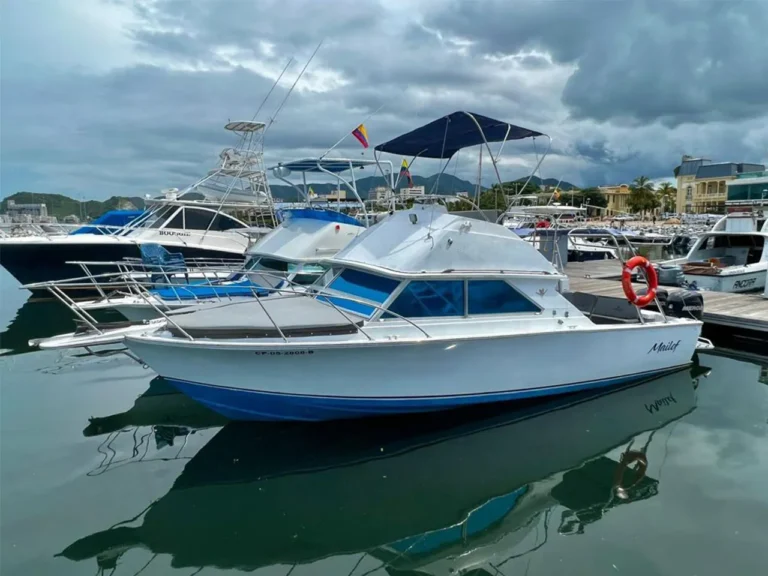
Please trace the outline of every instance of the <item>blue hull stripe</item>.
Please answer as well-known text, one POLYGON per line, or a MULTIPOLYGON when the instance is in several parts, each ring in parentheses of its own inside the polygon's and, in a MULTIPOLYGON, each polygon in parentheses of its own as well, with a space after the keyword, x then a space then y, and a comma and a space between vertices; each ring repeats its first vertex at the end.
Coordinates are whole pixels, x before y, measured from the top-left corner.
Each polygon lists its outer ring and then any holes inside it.
POLYGON ((659 376, 686 368, 687 364, 682 366, 606 379, 549 387, 470 395, 396 398, 368 398, 298 395, 236 389, 167 378, 168 382, 190 397, 217 412, 233 420, 252 420, 269 421, 282 420, 315 421, 356 418, 372 416, 426 412, 492 402, 504 402, 529 398, 549 396, 623 384, 659 376))

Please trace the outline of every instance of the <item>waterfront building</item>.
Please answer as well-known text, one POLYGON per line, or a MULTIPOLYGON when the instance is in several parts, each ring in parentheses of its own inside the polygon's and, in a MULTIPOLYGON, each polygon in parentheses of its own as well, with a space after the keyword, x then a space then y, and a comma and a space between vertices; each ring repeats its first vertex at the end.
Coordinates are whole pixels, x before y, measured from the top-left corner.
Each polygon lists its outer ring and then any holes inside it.
POLYGON ((762 164, 726 162, 720 163, 712 163, 708 158, 696 158, 689 156, 683 156, 681 164, 675 168, 674 172, 677 182, 676 212, 681 213, 724 213, 726 204, 728 183, 734 180, 741 174, 766 170, 762 164))

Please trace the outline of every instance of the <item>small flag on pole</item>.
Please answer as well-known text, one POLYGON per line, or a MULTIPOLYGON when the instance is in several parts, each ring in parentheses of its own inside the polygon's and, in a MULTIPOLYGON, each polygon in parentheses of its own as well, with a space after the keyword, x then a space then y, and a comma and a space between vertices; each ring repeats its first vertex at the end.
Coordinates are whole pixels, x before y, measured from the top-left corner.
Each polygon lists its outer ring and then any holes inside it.
POLYGON ((369 146, 368 136, 367 131, 364 124, 360 124, 357 128, 352 131, 352 135, 360 142, 363 147, 367 149, 369 146))
POLYGON ((310 199, 314 198, 318 197, 317 196, 312 187, 310 186, 308 190, 308 195, 310 199))
POLYGON ((406 177, 409 183, 409 187, 413 188, 413 183, 412 179, 406 159, 405 158, 402 160, 400 172, 400 177, 406 177))

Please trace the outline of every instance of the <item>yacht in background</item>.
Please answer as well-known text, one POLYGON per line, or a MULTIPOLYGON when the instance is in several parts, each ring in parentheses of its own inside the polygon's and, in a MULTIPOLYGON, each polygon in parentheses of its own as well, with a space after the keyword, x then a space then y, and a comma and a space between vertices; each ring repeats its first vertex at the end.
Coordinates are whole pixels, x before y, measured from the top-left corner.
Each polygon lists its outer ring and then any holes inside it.
POLYGON ((221 154, 221 163, 193 185, 180 192, 175 189, 166 190, 162 198, 149 200, 150 208, 143 214, 123 226, 90 225, 87 231, 54 236, 46 235, 0 237, 0 264, 22 284, 64 280, 82 276, 82 269, 72 261, 111 262, 141 257, 141 246, 145 244, 160 244, 171 252, 180 253, 186 258, 219 258, 243 260, 246 249, 274 223, 274 210, 263 162, 263 134, 265 125, 259 121, 229 122, 224 128, 240 138, 238 147, 225 149, 221 154))
MULTIPOLYGON (((165 325, 165 313, 188 313, 196 309, 210 309, 270 296, 277 287, 302 291, 328 270, 317 261, 333 256, 366 229, 357 218, 329 209, 305 207, 280 210, 277 216, 282 223, 263 237, 246 253, 248 260, 244 266, 209 265, 198 269, 182 266, 183 272, 179 273, 177 263, 173 261, 151 267, 151 278, 146 272, 144 262, 136 264, 136 274, 129 263, 118 264, 124 272, 102 275, 90 274, 89 263, 80 263, 88 276, 69 282, 52 282, 44 286, 77 316, 77 331, 47 338, 31 340, 29 344, 43 349, 82 348, 119 343, 126 335, 165 325), (77 284, 82 286, 84 282, 100 295, 96 299, 76 303, 66 297, 67 285, 77 284), (98 322, 92 314, 105 311, 116 311, 130 322, 98 322)), ((280 166, 283 177, 291 172, 326 172, 332 174, 346 186, 365 210, 355 184, 344 179, 344 173, 370 165, 371 161, 321 158, 294 161, 280 166)), ((310 202, 306 190, 298 190, 310 202)))
POLYGON ((744 292, 759 292, 765 289, 768 270, 768 251, 765 243, 768 238, 768 222, 762 212, 754 212, 746 209, 740 212, 733 212, 721 218, 710 231, 700 235, 686 257, 659 263, 659 267, 668 269, 679 267, 685 285, 693 289, 735 293, 744 292))

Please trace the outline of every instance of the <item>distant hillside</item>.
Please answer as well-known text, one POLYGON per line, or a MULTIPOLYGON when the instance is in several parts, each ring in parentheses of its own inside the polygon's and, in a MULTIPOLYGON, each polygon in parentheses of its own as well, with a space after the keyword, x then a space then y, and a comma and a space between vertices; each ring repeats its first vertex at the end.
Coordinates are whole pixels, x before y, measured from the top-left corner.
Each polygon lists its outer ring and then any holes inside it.
MULTIPOLYGON (((414 186, 425 186, 426 192, 447 195, 455 194, 462 191, 471 192, 475 189, 475 184, 448 174, 441 175, 437 189, 433 191, 433 187, 437 181, 438 174, 427 177, 412 175, 414 186)), ((359 193, 364 200, 368 198, 369 191, 378 186, 383 186, 385 182, 381 175, 356 178, 356 185, 359 193)), ((301 201, 300 194, 291 186, 271 184, 270 186, 273 196, 288 201, 301 201)), ((328 194, 336 190, 336 184, 329 182, 311 184, 313 191, 318 195, 328 194)), ((407 181, 401 178, 397 185, 398 189, 407 186, 407 181)), ((346 188, 342 184, 342 189, 346 188)))
POLYGON ((54 216, 60 219, 73 214, 79 217, 94 218, 107 211, 117 209, 128 203, 139 209, 144 208, 144 200, 140 197, 112 197, 104 201, 90 200, 83 202, 58 194, 53 194, 26 192, 18 192, 0 201, 0 212, 6 212, 8 200, 12 200, 17 204, 46 204, 49 216, 54 216))
MULTIPOLYGON (((144 208, 144 199, 140 197, 112 197, 105 201, 92 200, 81 202, 63 195, 26 192, 18 192, 0 201, 0 212, 6 212, 7 200, 14 200, 17 204, 28 203, 45 203, 48 208, 48 214, 61 219, 71 214, 81 217, 94 218, 109 210, 117 209, 121 203, 129 202, 138 209, 144 208)), ((449 174, 439 175, 435 174, 427 177, 413 174, 413 182, 415 186, 425 186, 427 193, 434 193, 442 195, 449 195, 461 192, 474 192, 476 184, 449 174)), ((363 199, 368 199, 369 191, 384 184, 384 179, 379 174, 356 178, 356 185, 363 199)), ((272 184, 271 189, 275 197, 289 202, 301 200, 300 194, 295 188, 285 185, 272 184)), ((336 183, 311 183, 313 191, 318 195, 329 194, 336 189, 336 183)), ((534 175, 530 183, 536 186, 545 185, 554 186, 558 183, 556 179, 549 178, 542 180, 534 175)), ((573 184, 564 181, 560 183, 561 190, 570 190, 576 188, 573 184)), ((403 178, 397 184, 398 189, 408 184, 403 178)), ((513 182, 525 182, 527 178, 521 178, 513 182)))
MULTIPOLYGON (((564 180, 560 181, 554 178, 548 178, 542 179, 535 175, 531 177, 530 183, 539 186, 558 186, 560 190, 566 190, 579 189, 579 187, 564 180)), ((515 182, 525 183, 528 179, 527 175, 514 181, 515 182)))

